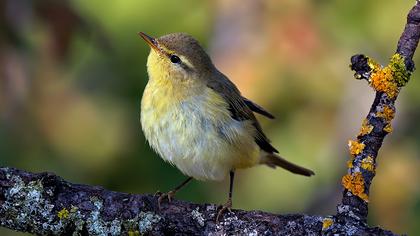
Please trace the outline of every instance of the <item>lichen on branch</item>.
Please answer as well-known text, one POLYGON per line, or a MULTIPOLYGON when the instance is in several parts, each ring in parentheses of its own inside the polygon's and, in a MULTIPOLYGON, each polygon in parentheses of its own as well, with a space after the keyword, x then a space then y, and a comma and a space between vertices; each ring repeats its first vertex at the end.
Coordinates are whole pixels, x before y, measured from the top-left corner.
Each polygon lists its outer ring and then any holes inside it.
MULTIPOLYGON (((144 195, 113 192, 96 186, 73 184, 65 181, 59 177, 49 173, 36 174, 11 168, 0 168, 0 225, 15 230, 41 235, 188 235, 235 235, 239 234, 252 235, 319 235, 326 226, 323 217, 300 214, 293 214, 279 215, 257 211, 251 211, 235 210, 228 212, 219 224, 214 223, 217 212, 217 206, 212 204, 196 204, 174 200, 169 204, 164 204, 159 210, 157 197, 150 195, 144 195)), ((351 230, 362 235, 371 232, 384 235, 395 235, 391 232, 378 228, 363 227, 354 226, 351 230)), ((337 223, 333 223, 334 228, 340 227, 341 232, 348 230, 348 225, 337 223)))
POLYGON ((350 67, 355 73, 354 78, 367 80, 370 86, 375 90, 376 94, 375 99, 367 116, 363 121, 359 132, 355 140, 349 140, 349 146, 350 159, 347 163, 348 168, 347 173, 342 178, 342 186, 344 187, 342 203, 338 207, 338 217, 351 218, 366 223, 368 211, 368 203, 369 189, 376 172, 376 161, 379 150, 386 135, 393 131, 391 123, 395 116, 395 102, 402 88, 409 82, 411 74, 414 70, 414 63, 412 59, 420 38, 420 6, 418 1, 416 4, 409 13, 407 19, 407 23, 398 43, 397 49, 396 53, 392 56, 387 66, 382 66, 371 58, 361 54, 356 55, 351 58, 351 63, 350 67))
POLYGON ((367 67, 363 65, 364 69, 370 68, 362 74, 358 73, 357 68, 361 66, 361 62, 357 63, 352 60, 351 68, 356 70, 355 79, 365 78, 376 92, 380 99, 378 103, 372 107, 371 111, 375 111, 368 114, 367 118, 363 120, 361 128, 356 140, 350 140, 348 145, 351 158, 348 162, 348 173, 342 177, 342 184, 345 189, 345 194, 350 196, 353 195, 358 197, 367 203, 370 183, 374 176, 375 172, 375 167, 376 155, 380 145, 370 147, 365 150, 366 145, 370 143, 379 137, 376 141, 381 144, 384 137, 392 131, 391 121, 395 118, 395 111, 394 102, 401 88, 406 85, 410 78, 411 72, 405 64, 406 58, 398 53, 392 56, 388 65, 384 67, 379 64, 369 57, 357 55, 357 58, 368 65, 367 67))
POLYGON ((371 70, 371 74, 368 80, 371 86, 378 92, 385 92, 390 99, 395 98, 398 94, 401 87, 405 86, 409 80, 412 72, 408 70, 405 64, 405 57, 397 53, 391 57, 390 62, 386 67, 383 67, 372 59, 368 57, 368 64, 371 70))

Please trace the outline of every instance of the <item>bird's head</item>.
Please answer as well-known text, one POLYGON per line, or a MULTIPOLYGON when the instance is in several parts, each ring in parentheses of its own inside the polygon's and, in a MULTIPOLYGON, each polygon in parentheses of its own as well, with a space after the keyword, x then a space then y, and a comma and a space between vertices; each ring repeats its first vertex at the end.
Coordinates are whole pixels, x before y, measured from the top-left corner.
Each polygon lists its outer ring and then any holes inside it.
POLYGON ((167 79, 187 81, 190 80, 195 80, 206 77, 206 74, 211 73, 214 67, 208 55, 195 39, 190 35, 183 33, 173 33, 157 38, 153 38, 142 32, 137 33, 142 37, 151 48, 147 64, 150 79, 167 79))

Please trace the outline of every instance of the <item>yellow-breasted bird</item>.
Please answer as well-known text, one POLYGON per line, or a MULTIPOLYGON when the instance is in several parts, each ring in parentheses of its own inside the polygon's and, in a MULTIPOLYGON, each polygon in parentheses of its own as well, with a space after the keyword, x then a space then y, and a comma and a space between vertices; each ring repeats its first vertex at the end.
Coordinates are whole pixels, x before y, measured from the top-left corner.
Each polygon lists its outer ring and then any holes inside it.
POLYGON ((232 206, 232 193, 234 174, 235 170, 264 164, 274 168, 278 166, 297 174, 311 176, 315 172, 289 162, 278 155, 278 152, 270 143, 253 113, 255 112, 270 118, 274 118, 271 114, 261 107, 243 96, 234 84, 214 66, 210 58, 196 40, 188 34, 182 33, 169 34, 155 39, 141 32, 139 34, 151 48, 147 63, 149 81, 144 91, 141 103, 141 123, 144 134, 150 145, 164 160, 174 165, 189 178, 173 190, 160 196, 159 203, 166 197, 170 201, 177 191, 193 178, 200 180, 222 180, 230 173, 230 186, 228 200, 222 207, 217 216, 217 221, 222 213, 232 206))

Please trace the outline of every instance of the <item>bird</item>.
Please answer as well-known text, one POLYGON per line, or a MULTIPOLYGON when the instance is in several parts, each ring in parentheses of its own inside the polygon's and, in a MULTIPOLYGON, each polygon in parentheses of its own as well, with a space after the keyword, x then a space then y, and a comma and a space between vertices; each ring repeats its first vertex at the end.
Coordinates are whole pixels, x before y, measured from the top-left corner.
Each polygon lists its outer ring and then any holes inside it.
POLYGON ((143 132, 149 144, 162 159, 178 168, 188 178, 172 190, 159 196, 158 203, 160 208, 162 200, 166 199, 170 202, 177 192, 193 179, 207 181, 220 181, 225 179, 229 174, 230 182, 227 202, 219 207, 216 223, 227 210, 231 212, 234 177, 236 170, 253 167, 259 165, 266 165, 273 168, 280 167, 293 173, 305 176, 315 175, 313 171, 290 162, 280 156, 277 150, 270 142, 254 114, 254 112, 273 120, 274 116, 261 106, 244 97, 232 81, 216 68, 209 56, 197 40, 187 33, 173 33, 154 38, 142 32, 137 33, 151 48, 147 61, 148 82, 142 94, 140 119, 143 132))

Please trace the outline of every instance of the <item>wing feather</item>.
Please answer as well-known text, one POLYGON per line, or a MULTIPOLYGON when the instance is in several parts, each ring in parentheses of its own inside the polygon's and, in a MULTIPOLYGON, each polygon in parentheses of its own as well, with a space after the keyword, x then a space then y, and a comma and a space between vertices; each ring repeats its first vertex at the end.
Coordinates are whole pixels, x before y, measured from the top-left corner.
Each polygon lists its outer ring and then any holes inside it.
POLYGON ((269 153, 279 153, 270 143, 270 141, 263 132, 261 127, 258 121, 253 113, 253 111, 260 113, 266 113, 270 116, 273 116, 267 112, 259 106, 247 99, 242 97, 239 90, 237 88, 227 77, 220 72, 216 72, 218 73, 217 78, 209 78, 207 82, 207 86, 215 91, 223 97, 228 103, 232 118, 239 121, 248 120, 252 121, 253 126, 256 128, 256 136, 254 137, 255 141, 259 146, 263 150, 269 153))
POLYGON ((252 111, 260 114, 267 117, 267 118, 274 119, 275 117, 270 113, 262 107, 248 99, 244 97, 242 97, 245 103, 252 111))

